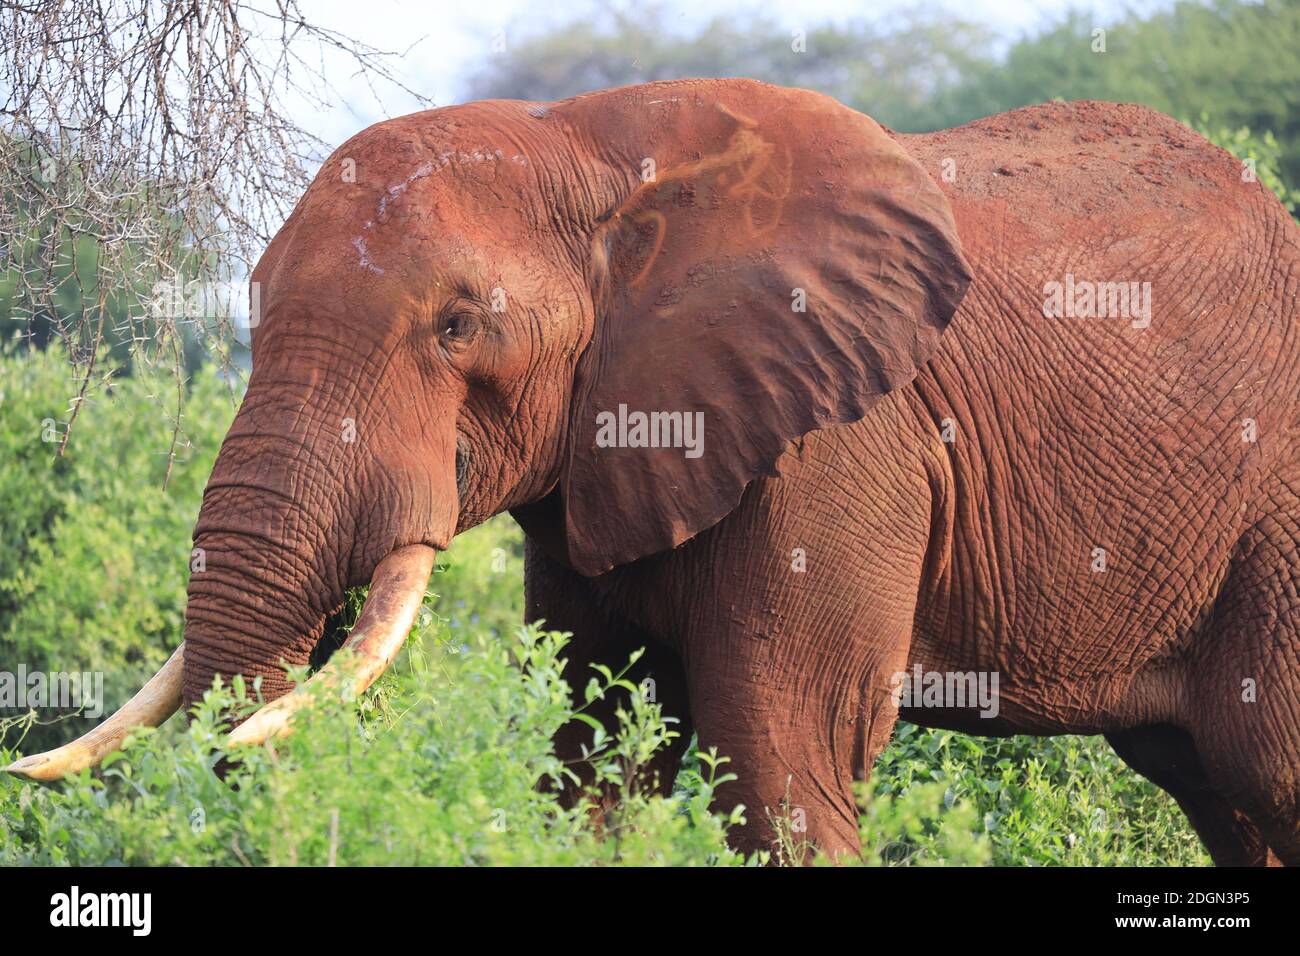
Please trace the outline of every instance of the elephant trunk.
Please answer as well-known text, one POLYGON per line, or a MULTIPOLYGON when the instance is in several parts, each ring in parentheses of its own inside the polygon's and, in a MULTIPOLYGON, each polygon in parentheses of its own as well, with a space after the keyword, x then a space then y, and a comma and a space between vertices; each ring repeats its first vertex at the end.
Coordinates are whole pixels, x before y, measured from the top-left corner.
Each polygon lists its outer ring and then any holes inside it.
MULTIPOLYGON (((373 584, 365 610, 349 640, 359 690, 374 680, 400 648, 423 597, 436 547, 445 548, 457 524, 453 421, 430 414, 422 423, 395 427, 373 410, 394 408, 378 382, 365 397, 353 386, 329 387, 335 376, 292 365, 272 370, 269 387, 253 383, 225 441, 206 488, 194 536, 196 570, 191 572, 186 620, 183 701, 188 708, 219 680, 241 674, 248 683, 260 677, 261 696, 270 704, 293 689, 284 667, 305 665, 322 636, 327 617, 342 606, 348 587, 373 584)), ((242 741, 260 739, 268 717, 241 736, 242 741)), ((317 677, 331 682, 341 677, 327 666, 317 677)), ((288 719, 270 729, 281 731, 288 719)))
POLYGON ((51 780, 96 764, 120 746, 133 727, 159 725, 178 709, 200 699, 216 680, 240 674, 250 683, 260 677, 261 695, 269 704, 232 734, 231 743, 255 743, 283 733, 306 695, 293 693, 284 665, 305 665, 321 636, 327 615, 342 605, 347 587, 372 582, 364 610, 346 645, 350 652, 341 663, 331 660, 311 681, 363 691, 396 656, 420 606, 437 548, 445 547, 457 523, 453 433, 434 450, 446 459, 445 478, 436 482, 420 465, 430 459, 430 449, 356 440, 347 433, 351 418, 312 411, 306 400, 281 390, 269 395, 250 386, 249 394, 221 450, 205 493, 194 537, 184 642, 160 672, 123 708, 84 737, 58 750, 25 758, 5 769, 31 779, 51 780))
POLYGON ((261 678, 261 693, 269 702, 287 692, 292 685, 283 667, 304 665, 322 634, 327 615, 342 603, 350 575, 348 560, 358 533, 354 508, 343 501, 343 484, 336 475, 344 464, 327 439, 305 439, 265 427, 266 420, 277 421, 262 398, 251 393, 222 449, 206 490, 195 531, 185 626, 184 704, 187 708, 211 687, 214 679, 242 674, 248 682, 261 678))
POLYGON ((183 702, 187 708, 211 688, 215 677, 225 679, 241 673, 248 682, 261 678, 261 694, 270 701, 292 688, 284 666, 305 664, 322 633, 330 604, 339 602, 309 568, 281 550, 274 558, 263 543, 260 551, 255 537, 213 533, 196 539, 205 568, 191 572, 186 615, 183 702))

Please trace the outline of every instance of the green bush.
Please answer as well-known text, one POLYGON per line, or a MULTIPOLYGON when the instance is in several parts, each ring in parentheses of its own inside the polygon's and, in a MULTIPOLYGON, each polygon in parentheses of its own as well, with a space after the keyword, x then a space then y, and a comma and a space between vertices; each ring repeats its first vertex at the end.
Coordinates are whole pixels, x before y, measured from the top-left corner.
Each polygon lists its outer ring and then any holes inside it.
POLYGON ((163 731, 140 734, 96 776, 87 771, 53 789, 0 781, 0 864, 259 865, 602 865, 737 865, 745 862, 725 846, 725 831, 739 815, 723 819, 707 809, 715 784, 726 778, 709 770, 693 779, 688 793, 648 797, 638 766, 675 731, 619 674, 599 679, 587 696, 627 690, 630 702, 616 737, 594 741, 591 761, 598 779, 614 788, 620 799, 597 823, 588 801, 561 808, 553 785, 574 773, 551 752, 550 736, 576 712, 561 677, 564 636, 530 627, 503 638, 476 637, 469 648, 450 638, 445 621, 428 614, 402 659, 360 703, 324 693, 298 720, 296 734, 270 748, 250 748, 221 782, 211 770, 220 756, 221 712, 251 700, 247 688, 210 692, 191 723, 174 720, 163 731))
POLYGON ((1198 121, 1191 125, 1202 135, 1243 162, 1249 162, 1254 175, 1279 198, 1285 208, 1295 217, 1297 210, 1297 205, 1300 201, 1300 190, 1290 188, 1283 180, 1281 169, 1283 157, 1282 148, 1272 132, 1266 131, 1256 135, 1247 127, 1230 128, 1212 123, 1207 115, 1202 113, 1198 121))
POLYGON ((870 786, 873 799, 905 797, 918 788, 938 788, 942 795, 942 826, 904 834, 885 857, 927 862, 942 854, 945 844, 968 848, 968 820, 961 815, 943 816, 966 805, 975 812, 975 830, 989 837, 994 865, 1205 865, 1209 860, 1179 807, 1167 794, 1126 767, 1101 736, 982 738, 900 722, 892 742, 876 763, 870 786))
POLYGON ((523 593, 523 534, 508 514, 502 514, 455 539, 449 550, 440 554, 429 588, 439 595, 434 607, 448 622, 448 627, 452 636, 467 639, 476 632, 499 637, 511 635, 524 620, 523 593))
MULTIPOLYGON (((78 386, 60 349, 30 352, 7 348, 0 352, 0 627, 0 670, 103 673, 106 713, 116 708, 158 668, 181 640, 192 533, 204 485, 235 408, 228 390, 213 374, 201 376, 187 392, 183 430, 167 475, 174 430, 165 410, 176 392, 173 381, 138 370, 134 375, 112 375, 109 384, 91 390, 81 405, 63 455, 57 455, 78 386)), ((32 726, 23 747, 29 750, 55 745, 82 733, 92 722, 76 718, 32 726)))

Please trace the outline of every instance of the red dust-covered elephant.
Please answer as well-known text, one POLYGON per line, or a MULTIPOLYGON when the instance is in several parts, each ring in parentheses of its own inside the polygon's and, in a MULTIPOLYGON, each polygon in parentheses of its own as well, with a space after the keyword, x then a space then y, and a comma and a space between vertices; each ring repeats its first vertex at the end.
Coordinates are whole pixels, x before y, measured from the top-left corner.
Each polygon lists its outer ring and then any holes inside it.
MULTIPOLYGON (((218 675, 260 676, 271 704, 235 732, 248 741, 282 730, 297 704, 280 662, 305 663, 347 587, 373 581, 351 680, 370 681, 395 655, 422 593, 435 548, 506 509, 527 532, 527 614, 572 633, 570 675, 580 687, 592 661, 617 662, 647 646, 633 678, 653 677, 657 698, 687 731, 657 767, 667 788, 690 730, 731 758, 738 778, 718 799, 750 808, 740 845, 769 846, 772 813, 798 808, 810 839, 832 853, 857 845, 852 783, 866 776, 897 719, 985 734, 1104 733, 1127 762, 1175 796, 1218 863, 1300 862, 1300 324, 1300 233, 1277 200, 1231 157, 1168 118, 1138 106, 1052 102, 929 135, 898 135, 822 95, 742 80, 687 80, 628 87, 553 103, 485 101, 383 121, 346 142, 327 162, 256 268, 262 304, 247 394, 210 478, 194 537, 208 567, 191 578, 184 647, 143 693, 87 740, 15 765, 30 776, 56 776, 115 747, 124 729, 195 701, 218 675)), ((571 757, 591 729, 574 723, 556 742, 571 757)))

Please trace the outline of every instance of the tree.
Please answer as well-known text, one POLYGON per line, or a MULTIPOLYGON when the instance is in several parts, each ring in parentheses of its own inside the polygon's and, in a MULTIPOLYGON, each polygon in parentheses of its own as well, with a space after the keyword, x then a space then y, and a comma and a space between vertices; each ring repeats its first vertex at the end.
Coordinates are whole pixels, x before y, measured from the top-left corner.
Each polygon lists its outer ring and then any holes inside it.
POLYGON ((1263 0, 1257 4, 1218 0, 1208 4, 1182 0, 1168 9, 1143 18, 1133 13, 1110 24, 1080 12, 1072 12, 1044 32, 1011 45, 1003 62, 976 63, 937 92, 928 121, 938 127, 954 125, 1023 105, 1053 99, 1095 99, 1142 103, 1190 123, 1205 114, 1214 124, 1273 132, 1282 148, 1282 171, 1287 182, 1300 182, 1300 28, 1300 0, 1263 0))
POLYGON ((880 23, 809 26, 802 39, 789 28, 769 18, 717 17, 693 33, 679 30, 662 6, 607 12, 513 44, 491 61, 468 85, 469 95, 554 100, 592 89, 660 79, 699 76, 742 76, 825 92, 901 131, 925 131, 953 126, 1019 106, 1060 98, 1141 102, 1190 123, 1205 114, 1214 125, 1273 132, 1281 146, 1283 174, 1291 182, 1300 181, 1300 5, 1300 0, 1213 0, 1209 3, 1183 0, 1149 16, 1132 12, 1112 21, 1099 21, 1091 14, 1072 11, 1037 34, 1011 43, 999 54, 998 38, 985 28, 941 12, 908 14, 880 23))
POLYGON ((0 286, 9 327, 17 325, 30 345, 56 337, 63 343, 82 380, 59 450, 94 379, 102 344, 116 342, 136 359, 167 362, 175 373, 177 418, 183 398, 184 354, 197 343, 229 364, 242 279, 303 191, 322 145, 301 126, 285 103, 290 94, 323 104, 331 91, 322 53, 334 50, 365 74, 400 85, 389 69, 390 55, 307 22, 295 0, 259 5, 233 0, 108 0, 94 4, 38 0, 0 2, 0 237, 0 286))
POLYGON ((468 82, 468 98, 562 99, 585 91, 665 79, 689 77, 747 77, 777 84, 815 89, 866 109, 880 122, 909 128, 932 92, 943 82, 957 78, 988 57, 994 37, 982 26, 932 15, 908 15, 884 27, 861 22, 842 27, 812 24, 805 29, 785 26, 767 17, 717 16, 692 35, 677 31, 665 6, 649 4, 630 11, 610 7, 592 17, 575 20, 558 29, 511 43, 468 82))

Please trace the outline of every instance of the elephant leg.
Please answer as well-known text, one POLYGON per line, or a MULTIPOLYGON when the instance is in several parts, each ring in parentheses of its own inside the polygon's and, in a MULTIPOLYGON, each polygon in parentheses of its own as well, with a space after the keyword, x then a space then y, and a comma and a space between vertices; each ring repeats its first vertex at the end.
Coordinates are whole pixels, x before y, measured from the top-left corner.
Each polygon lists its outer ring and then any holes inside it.
POLYGON ((1255 825, 1273 854, 1286 865, 1300 865, 1300 502, 1292 501, 1289 509, 1266 516, 1244 536, 1215 605, 1203 655, 1190 670, 1191 731, 1211 786, 1255 825))
MULTIPOLYGON (((898 713, 891 696, 891 678, 906 669, 931 532, 931 489, 923 469, 864 477, 845 468, 818 484, 802 484, 801 461, 789 463, 783 480, 755 483, 727 525, 710 531, 683 549, 679 560, 691 572, 682 576, 701 596, 692 619, 681 618, 692 713, 702 749, 713 747, 732 761, 727 768, 739 778, 719 789, 716 805, 723 812, 744 803, 747 824, 731 833, 732 844, 743 851, 768 850, 784 860, 808 859, 810 844, 827 856, 860 851, 856 785, 865 780, 891 734, 898 713)), ((837 461, 873 461, 869 450, 828 445, 837 461)))
MULTIPOLYGON (((644 648, 643 655, 625 676, 653 701, 661 704, 665 716, 673 719, 678 736, 656 753, 644 770, 641 783, 669 795, 692 734, 684 672, 677 655, 654 637, 620 619, 616 613, 600 609, 600 601, 585 578, 551 560, 529 537, 525 539, 526 617, 529 622, 544 619, 547 629, 573 632, 564 654, 567 661, 562 675, 572 690, 575 705, 583 704, 586 685, 597 673, 591 666, 599 663, 617 674, 623 670, 633 652, 644 648)), ((583 748, 591 749, 594 729, 580 720, 570 720, 554 735, 555 752, 578 777, 581 783, 566 785, 561 799, 571 806, 593 782, 590 764, 583 758, 583 748)), ((618 731, 617 709, 628 709, 625 691, 617 691, 589 704, 582 712, 600 721, 611 736, 618 731)), ((618 794, 606 791, 598 796, 598 815, 612 805, 618 794)))
POLYGON ((1211 786, 1191 736, 1183 729, 1166 724, 1158 724, 1107 733, 1105 738, 1128 766, 1171 795, 1185 814, 1217 866, 1257 866, 1278 864, 1254 823, 1211 786))
POLYGON ((758 660, 760 653, 738 653, 730 641, 728 659, 690 671, 692 708, 702 751, 713 747, 732 762, 725 767, 738 778, 720 788, 714 808, 726 813, 739 803, 745 807, 745 824, 731 832, 730 843, 741 852, 770 851, 776 863, 810 862, 814 849, 830 856, 859 853, 858 807, 853 784, 867 779, 872 765, 889 740, 896 717, 883 667, 844 675, 844 680, 831 694, 800 683, 796 673, 776 674, 758 660))

